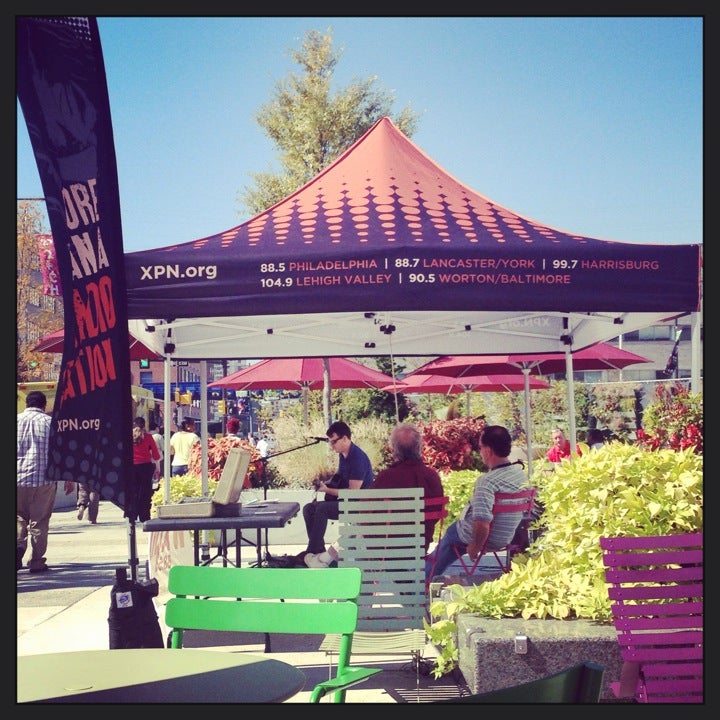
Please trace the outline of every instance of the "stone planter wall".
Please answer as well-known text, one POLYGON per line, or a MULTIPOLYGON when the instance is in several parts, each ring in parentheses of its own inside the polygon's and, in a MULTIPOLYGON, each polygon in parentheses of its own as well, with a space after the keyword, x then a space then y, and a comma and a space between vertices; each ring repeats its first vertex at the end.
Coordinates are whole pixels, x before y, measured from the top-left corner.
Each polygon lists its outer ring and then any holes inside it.
POLYGON ((619 680, 622 661, 616 631, 612 624, 602 624, 587 620, 535 620, 482 618, 468 614, 460 614, 457 619, 458 631, 459 668, 472 693, 480 693, 533 680, 559 671, 569 666, 588 660, 604 666, 605 672, 600 700, 616 700, 608 684, 619 680), (526 652, 516 652, 522 648, 522 643, 516 643, 516 636, 527 637, 526 652))

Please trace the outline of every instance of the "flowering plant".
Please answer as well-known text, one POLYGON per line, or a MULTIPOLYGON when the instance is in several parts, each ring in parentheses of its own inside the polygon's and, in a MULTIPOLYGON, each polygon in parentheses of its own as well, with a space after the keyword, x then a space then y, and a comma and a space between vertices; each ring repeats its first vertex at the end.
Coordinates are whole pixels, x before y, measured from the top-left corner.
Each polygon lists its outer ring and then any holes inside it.
POLYGON ((662 448, 670 448, 676 451, 691 448, 698 454, 703 454, 703 411, 702 394, 690 392, 681 382, 660 385, 656 388, 654 400, 643 412, 643 428, 637 431, 637 444, 644 448, 654 450, 662 448))
POLYGON ((440 472, 449 472, 454 470, 473 469, 477 467, 478 460, 475 454, 478 450, 479 436, 486 424, 483 418, 463 417, 450 420, 433 420, 426 424, 418 424, 423 436, 422 458, 424 462, 440 472))
MULTIPOLYGON (((239 447, 251 453, 251 459, 244 484, 244 489, 253 486, 252 480, 256 475, 262 473, 262 461, 259 453, 254 446, 247 441, 234 436, 225 436, 219 439, 208 438, 208 480, 219 481, 231 447, 239 447)), ((202 477, 202 464, 201 443, 195 443, 191 448, 188 465, 188 474, 202 477)))

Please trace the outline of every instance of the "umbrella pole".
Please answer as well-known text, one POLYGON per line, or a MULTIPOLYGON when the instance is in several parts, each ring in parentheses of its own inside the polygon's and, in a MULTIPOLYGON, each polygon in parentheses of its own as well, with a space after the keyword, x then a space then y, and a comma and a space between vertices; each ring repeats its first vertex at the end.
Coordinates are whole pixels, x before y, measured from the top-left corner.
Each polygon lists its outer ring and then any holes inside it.
POLYGON ((528 477, 532 477, 533 455, 531 436, 531 418, 530 395, 530 367, 523 367, 522 370, 524 377, 525 421, 526 441, 526 445, 528 464, 528 477))

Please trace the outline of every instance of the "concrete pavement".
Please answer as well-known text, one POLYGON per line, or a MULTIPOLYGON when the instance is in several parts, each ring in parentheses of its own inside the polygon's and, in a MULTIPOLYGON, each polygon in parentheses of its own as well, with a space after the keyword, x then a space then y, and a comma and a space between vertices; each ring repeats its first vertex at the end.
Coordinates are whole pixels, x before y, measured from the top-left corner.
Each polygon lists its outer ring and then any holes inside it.
MULTIPOLYGON (((47 554, 48 572, 31 574, 26 568, 17 572, 17 655, 24 655, 76 650, 107 649, 109 645, 109 625, 110 591, 115 579, 115 568, 129 567, 130 548, 129 526, 118 506, 102 501, 97 525, 77 520, 75 507, 56 509, 51 520, 47 554)), ((352 657, 356 664, 383 666, 383 672, 347 692, 347 702, 382 703, 426 701, 464 695, 468 692, 461 675, 434 680, 428 673, 421 674, 419 685, 408 655, 356 655, 352 657)), ((287 702, 306 702, 313 684, 327 677, 329 658, 319 648, 320 638, 310 636, 272 635, 272 656, 301 668, 307 675, 306 688, 287 702)), ((264 637, 241 633, 233 634, 234 645, 225 645, 228 639, 217 632, 187 638, 189 646, 258 654, 264 652, 264 637)), ((269 531, 269 550, 272 555, 296 554, 305 548, 295 543, 304 539, 305 532, 301 517, 296 517, 287 528, 269 531)), ((148 536, 138 523, 136 533, 136 544, 139 563, 137 577, 141 581, 147 579, 148 536)), ((168 636, 163 624, 162 594, 155 600, 163 636, 168 636)), ((243 551, 243 564, 256 560, 255 551, 243 551)), ((435 649, 429 644, 426 657, 433 657, 435 649)), ((333 541, 331 528, 328 540, 333 541)))

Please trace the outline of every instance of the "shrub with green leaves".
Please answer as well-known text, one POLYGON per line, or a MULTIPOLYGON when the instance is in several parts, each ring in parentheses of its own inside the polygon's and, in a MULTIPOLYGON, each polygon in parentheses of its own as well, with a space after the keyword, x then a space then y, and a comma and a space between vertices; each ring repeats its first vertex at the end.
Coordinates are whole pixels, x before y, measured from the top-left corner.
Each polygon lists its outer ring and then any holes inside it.
POLYGON ((495 618, 509 617, 570 619, 579 617, 610 623, 611 614, 599 540, 600 536, 637 536, 678 534, 703 530, 703 457, 689 449, 677 451, 666 449, 652 451, 618 442, 612 442, 588 454, 563 461, 550 474, 534 474, 544 511, 538 523, 543 532, 525 553, 514 557, 511 572, 495 580, 471 587, 451 586, 451 601, 434 601, 430 610, 434 622, 426 627, 429 639, 442 649, 434 671, 437 677, 453 668, 457 660, 455 619, 458 613, 472 613, 495 618))

